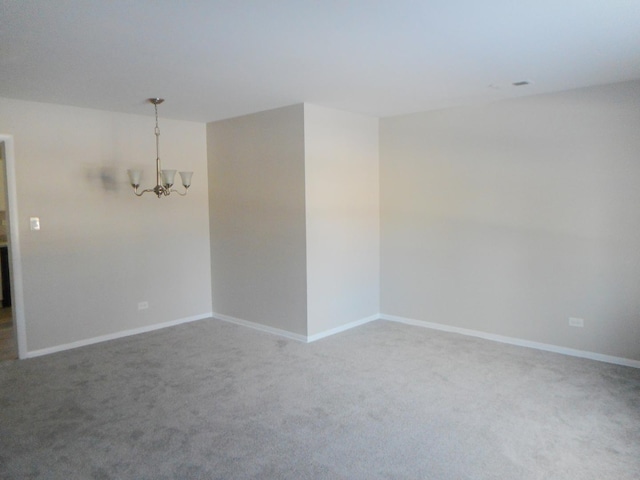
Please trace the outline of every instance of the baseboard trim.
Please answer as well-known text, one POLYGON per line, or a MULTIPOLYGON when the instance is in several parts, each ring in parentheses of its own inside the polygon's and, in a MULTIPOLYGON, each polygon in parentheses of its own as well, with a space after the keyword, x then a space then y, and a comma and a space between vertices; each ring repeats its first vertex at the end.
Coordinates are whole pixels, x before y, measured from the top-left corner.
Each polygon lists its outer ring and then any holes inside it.
POLYGON ((216 319, 227 322, 250 328, 264 332, 277 335, 283 337, 302 342, 307 342, 307 336, 299 334, 257 323, 226 315, 214 312, 213 312, 212 316, 216 319))
POLYGON ((371 316, 367 317, 324 331, 307 337, 307 342, 310 343, 335 334, 340 333, 345 331, 365 324, 380 319, 380 314, 376 314, 371 316))
POLYGON ((442 324, 418 320, 397 316, 384 314, 380 314, 378 319, 390 321, 437 330, 481 338, 502 343, 556 353, 630 367, 636 368, 640 368, 640 361, 626 358, 607 355, 549 344, 537 342, 511 337, 494 334, 442 324))
POLYGON ((377 320, 385 320, 415 326, 480 338, 492 341, 593 360, 640 369, 640 361, 626 358, 613 356, 537 342, 448 325, 385 314, 376 314, 309 336, 299 334, 214 312, 208 312, 203 314, 187 317, 171 321, 113 333, 46 348, 26 352, 25 358, 33 358, 72 349, 121 338, 162 329, 186 323, 212 318, 287 338, 305 343, 310 343, 377 320))
POLYGON ((126 337, 179 325, 205 319, 212 317, 212 312, 201 314, 183 318, 167 322, 117 332, 110 334, 94 337, 56 346, 27 352, 25 358, 32 358, 68 350, 90 345, 107 341, 126 337))
POLYGON ((287 338, 305 343, 310 343, 321 339, 362 325, 380 319, 379 315, 377 314, 361 319, 309 336, 298 334, 284 330, 226 315, 214 312, 212 317, 227 322, 287 338))

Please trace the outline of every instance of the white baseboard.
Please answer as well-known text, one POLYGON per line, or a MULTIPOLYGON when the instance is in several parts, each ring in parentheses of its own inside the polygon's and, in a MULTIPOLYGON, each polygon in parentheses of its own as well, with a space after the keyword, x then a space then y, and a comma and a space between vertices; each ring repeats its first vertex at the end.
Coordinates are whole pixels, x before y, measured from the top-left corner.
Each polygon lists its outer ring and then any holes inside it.
POLYGON ((635 368, 640 368, 640 361, 626 358, 613 356, 510 337, 469 329, 386 314, 378 314, 363 318, 335 328, 309 336, 303 335, 214 312, 210 312, 158 324, 122 331, 69 343, 27 352, 24 358, 32 358, 58 352, 148 332, 195 321, 212 318, 273 334, 305 343, 313 342, 376 320, 384 320, 485 339, 502 343, 530 348, 635 368))
POLYGON ((335 334, 351 329, 372 321, 379 319, 379 315, 377 314, 358 320, 309 336, 294 333, 284 330, 245 320, 213 312, 213 317, 220 320, 255 329, 261 331, 281 336, 287 338, 306 343, 310 343, 335 334))
POLYGON ((367 317, 324 331, 307 337, 307 343, 313 342, 332 335, 354 328, 379 319, 381 315, 376 314, 371 316, 367 317))
POLYGON ((307 342, 307 337, 304 335, 294 333, 284 330, 253 322, 222 314, 213 312, 212 316, 216 319, 261 331, 302 342, 307 342))
POLYGON ((188 317, 158 324, 151 325, 138 328, 121 331, 110 334, 85 339, 69 343, 32 351, 28 351, 25 358, 32 358, 90 345, 116 339, 148 332, 204 319, 211 318, 213 313, 209 312, 207 313, 188 317))
POLYGON ((640 361, 621 357, 612 356, 548 344, 494 334, 452 326, 391 315, 384 314, 380 314, 378 318, 385 320, 448 332, 481 338, 502 343, 530 348, 583 358, 609 363, 637 368, 640 368, 640 361))

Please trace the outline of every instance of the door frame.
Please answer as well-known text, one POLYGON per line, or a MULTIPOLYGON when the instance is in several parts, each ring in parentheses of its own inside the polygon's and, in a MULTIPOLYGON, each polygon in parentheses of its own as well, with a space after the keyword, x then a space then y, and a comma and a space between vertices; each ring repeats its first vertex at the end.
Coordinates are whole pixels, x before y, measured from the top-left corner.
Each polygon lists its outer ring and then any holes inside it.
POLYGON ((26 334, 26 323, 24 309, 23 280, 19 236, 19 225, 14 148, 13 135, 0 134, 0 144, 4 145, 5 169, 5 175, 7 191, 7 204, 9 235, 8 239, 12 305, 13 318, 19 358, 23 359, 28 357, 26 334))

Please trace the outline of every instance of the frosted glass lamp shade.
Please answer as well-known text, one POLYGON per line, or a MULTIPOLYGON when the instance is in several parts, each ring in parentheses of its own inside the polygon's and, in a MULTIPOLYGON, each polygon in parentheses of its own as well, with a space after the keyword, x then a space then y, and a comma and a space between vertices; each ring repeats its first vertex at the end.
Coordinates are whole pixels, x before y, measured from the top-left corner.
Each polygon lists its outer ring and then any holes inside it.
POLYGON ((128 172, 129 179, 132 186, 136 186, 140 185, 140 183, 142 175, 142 170, 136 169, 129 169, 128 172))
POLYGON ((164 186, 169 186, 169 187, 173 185, 176 172, 176 170, 162 170, 162 179, 164 186))
POLYGON ((191 184, 191 180, 193 173, 194 172, 181 171, 183 172, 179 172, 181 177, 183 186, 187 189, 191 184))

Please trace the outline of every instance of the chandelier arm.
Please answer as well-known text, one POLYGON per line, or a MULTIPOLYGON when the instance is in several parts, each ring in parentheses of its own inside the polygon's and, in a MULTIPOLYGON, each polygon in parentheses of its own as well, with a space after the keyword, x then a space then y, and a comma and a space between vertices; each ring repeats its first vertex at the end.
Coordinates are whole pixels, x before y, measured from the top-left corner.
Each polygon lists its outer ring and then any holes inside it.
POLYGON ((188 192, 188 187, 186 187, 184 193, 182 193, 179 191, 175 189, 172 189, 169 191, 177 193, 181 196, 186 196, 188 192))
POLYGON ((134 194, 139 197, 141 197, 144 193, 153 192, 151 193, 156 193, 156 190, 154 189, 147 189, 140 191, 138 191, 138 189, 134 187, 134 194))

